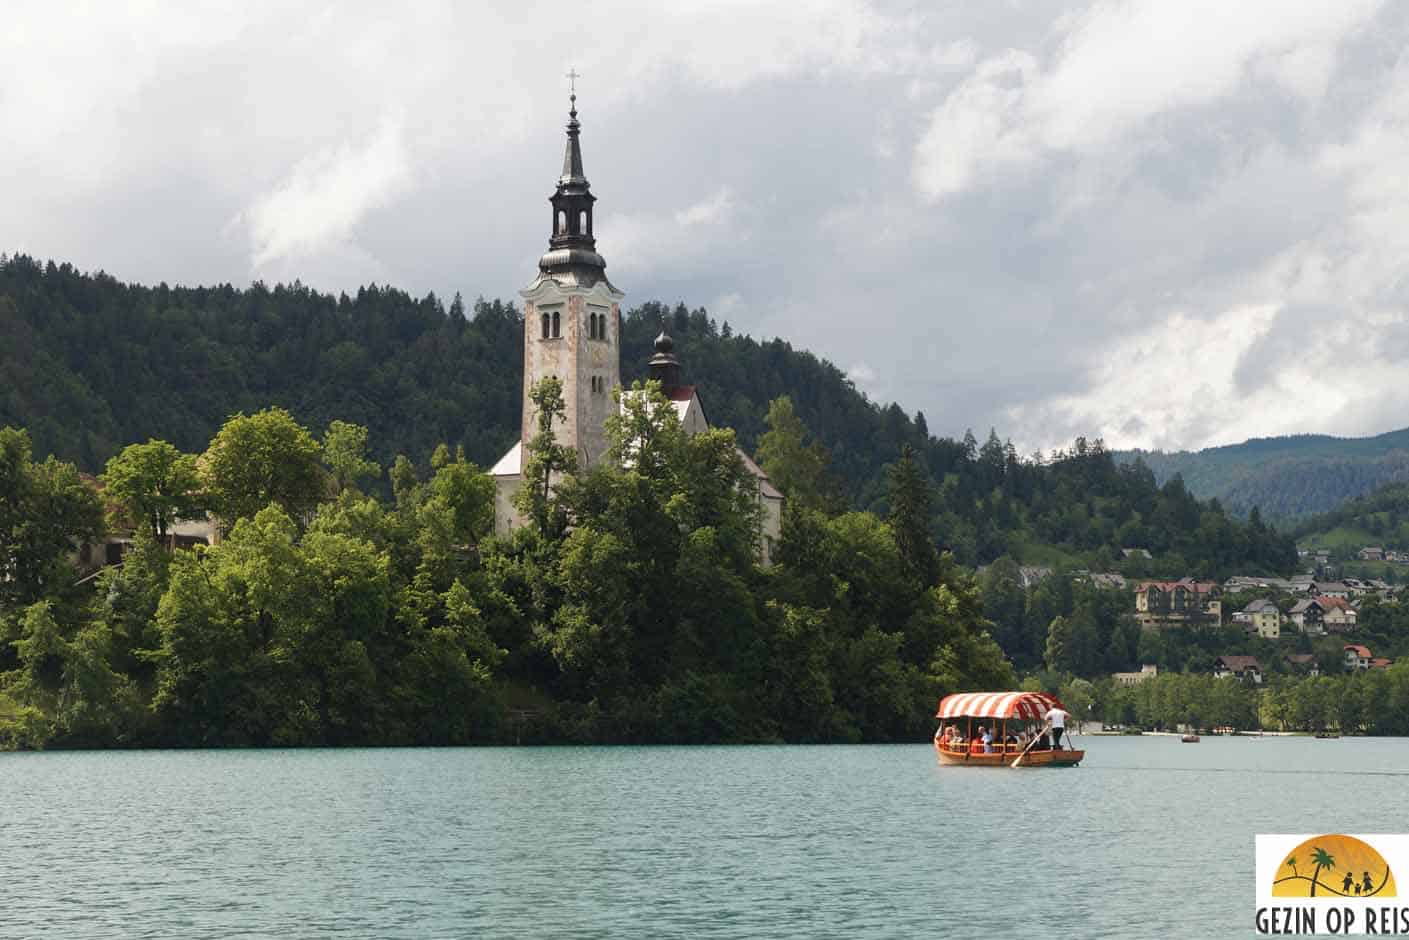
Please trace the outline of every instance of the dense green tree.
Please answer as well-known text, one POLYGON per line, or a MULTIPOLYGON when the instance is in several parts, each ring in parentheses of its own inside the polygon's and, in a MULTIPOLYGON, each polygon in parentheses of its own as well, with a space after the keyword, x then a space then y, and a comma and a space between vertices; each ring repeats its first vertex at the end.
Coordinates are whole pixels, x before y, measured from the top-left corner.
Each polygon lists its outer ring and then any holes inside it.
POLYGON ((810 433, 796 412, 791 396, 782 395, 769 402, 766 420, 768 430, 759 438, 757 457, 759 464, 776 486, 791 500, 805 508, 834 512, 839 508, 839 498, 828 468, 829 458, 825 448, 815 439, 809 440, 810 433))
POLYGON ((565 421, 566 413, 561 380, 551 375, 542 379, 528 392, 535 412, 535 436, 525 443, 525 457, 520 485, 514 496, 515 505, 543 536, 560 537, 566 526, 566 518, 553 498, 553 488, 562 476, 574 474, 577 469, 577 454, 571 447, 557 443, 555 425, 565 421))
MULTIPOLYGON (((67 558, 78 543, 95 541, 103 531, 103 509, 94 491, 85 484, 74 467, 50 457, 41 463, 33 463, 29 437, 25 431, 7 427, 0 429, 0 621, 17 614, 20 609, 40 600, 62 596, 73 579, 67 558)), ((0 652, 0 664, 6 661, 5 652, 0 652)))
POLYGON ((283 409, 275 407, 248 416, 238 413, 224 424, 198 462, 208 502, 227 530, 240 520, 250 518, 270 504, 279 505, 292 519, 300 519, 327 495, 327 479, 320 462, 322 449, 316 440, 283 409))
POLYGON ((904 564, 911 578, 920 584, 929 585, 936 580, 938 569, 938 557, 930 530, 931 506, 931 488, 917 462, 912 448, 908 444, 902 449, 900 458, 888 471, 888 489, 889 511, 887 518, 904 564))
POLYGON ((194 455, 184 454, 165 441, 151 440, 144 444, 129 445, 109 461, 100 479, 104 487, 104 496, 116 509, 114 522, 125 528, 145 528, 154 538, 165 539, 169 527, 176 521, 196 515, 201 509, 201 485, 194 455))
POLYGON ((368 431, 366 427, 334 419, 329 425, 322 443, 322 454, 337 493, 356 487, 359 480, 379 478, 382 468, 374 461, 366 458, 368 431))

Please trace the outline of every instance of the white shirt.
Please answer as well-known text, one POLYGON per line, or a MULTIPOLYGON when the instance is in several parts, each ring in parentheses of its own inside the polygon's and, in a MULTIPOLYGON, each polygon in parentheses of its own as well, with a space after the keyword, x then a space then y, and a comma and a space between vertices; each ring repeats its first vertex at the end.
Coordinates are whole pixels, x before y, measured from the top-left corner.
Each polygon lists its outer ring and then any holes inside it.
POLYGON ((1054 707, 1044 714, 1044 720, 1048 721, 1054 729, 1064 729, 1064 720, 1068 713, 1062 709, 1054 707))

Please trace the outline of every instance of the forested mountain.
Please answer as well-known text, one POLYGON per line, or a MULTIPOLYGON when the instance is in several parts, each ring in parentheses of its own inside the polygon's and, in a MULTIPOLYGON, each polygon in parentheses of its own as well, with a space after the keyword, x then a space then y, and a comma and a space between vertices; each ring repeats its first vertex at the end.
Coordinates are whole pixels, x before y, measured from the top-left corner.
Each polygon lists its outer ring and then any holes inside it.
POLYGON ((1341 438, 1324 435, 1304 435, 1254 439, 1241 443, 1191 452, 1131 451, 1118 453, 1121 461, 1140 459, 1152 469, 1161 483, 1179 474, 1191 492, 1202 499, 1218 498, 1234 515, 1245 516, 1256 505, 1268 520, 1291 521, 1331 510, 1345 500, 1361 496, 1391 481, 1409 480, 1409 428, 1365 438, 1341 438))
POLYGON ((1357 549, 1371 544, 1397 549, 1409 549, 1409 482, 1389 484, 1367 495, 1348 501, 1330 512, 1311 517, 1296 527, 1293 534, 1308 546, 1331 548, 1344 557, 1352 557, 1357 549))
MULTIPOLYGON (((94 473, 124 445, 159 437, 190 453, 202 449, 229 415, 279 405, 311 428, 339 419, 368 427, 372 458, 384 465, 402 453, 421 463, 441 442, 463 447, 470 460, 487 467, 519 434, 522 356, 520 314, 512 304, 480 300, 469 311, 457 296, 447 309, 434 295, 416 299, 394 288, 368 286, 351 296, 321 294, 301 285, 194 288, 128 285, 110 277, 16 255, 0 262, 0 424, 27 428, 38 456, 51 453, 94 473)), ((832 503, 885 511, 885 469, 908 444, 935 487, 932 526, 935 537, 967 565, 982 564, 1005 554, 1020 561, 1116 566, 1122 547, 1147 547, 1156 557, 1128 573, 1211 576, 1237 569, 1287 570, 1295 561, 1291 543, 1260 523, 1231 520, 1217 503, 1200 504, 1178 479, 1160 484, 1138 460, 1121 466, 1102 447, 1078 440, 1067 455, 1039 463, 1022 459, 992 431, 982 446, 969 434, 961 441, 931 437, 922 415, 871 402, 834 366, 777 338, 763 343, 712 320, 705 311, 647 303, 624 315, 623 370, 626 382, 644 376, 652 339, 665 324, 714 425, 733 427, 746 450, 755 450, 774 398, 789 396, 825 476, 818 487, 832 503)))

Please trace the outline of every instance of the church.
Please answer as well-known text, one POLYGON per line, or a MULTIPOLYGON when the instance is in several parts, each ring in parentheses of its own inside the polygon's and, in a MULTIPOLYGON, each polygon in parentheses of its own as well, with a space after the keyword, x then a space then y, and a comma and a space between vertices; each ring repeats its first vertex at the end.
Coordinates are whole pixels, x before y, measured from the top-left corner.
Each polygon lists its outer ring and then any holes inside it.
MULTIPOLYGON (((617 407, 613 392, 621 386, 621 302, 625 296, 606 276, 603 256, 597 252, 593 224, 595 197, 584 174, 575 92, 571 100, 562 172, 550 201, 553 210, 548 251, 539 260, 537 277, 520 292, 524 303, 522 438, 489 471, 496 484, 496 532, 504 534, 522 523, 512 498, 519 487, 526 458, 524 442, 532 438, 537 419, 529 391, 546 376, 557 376, 562 384, 566 415, 556 433, 557 441, 576 450, 579 467, 586 469, 602 459, 608 448, 604 423, 617 407)), ((662 331, 649 364, 650 378, 659 381, 687 434, 697 434, 710 428, 697 388, 683 383, 681 366, 670 337, 662 331)), ((780 530, 783 496, 741 448, 738 453, 755 481, 761 512, 759 559, 769 565, 780 530)))

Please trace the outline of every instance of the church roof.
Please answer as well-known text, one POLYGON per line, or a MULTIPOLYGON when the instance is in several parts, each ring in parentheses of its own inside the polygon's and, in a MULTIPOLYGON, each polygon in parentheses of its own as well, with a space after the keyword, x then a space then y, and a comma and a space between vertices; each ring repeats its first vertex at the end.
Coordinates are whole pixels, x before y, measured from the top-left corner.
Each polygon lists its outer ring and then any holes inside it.
POLYGON ((784 496, 771 482, 767 475, 748 455, 742 448, 736 448, 747 470, 758 480, 762 494, 765 498, 782 500, 784 496))
POLYGON ((489 476, 521 476, 522 470, 523 446, 521 441, 515 443, 495 464, 489 471, 489 476))

